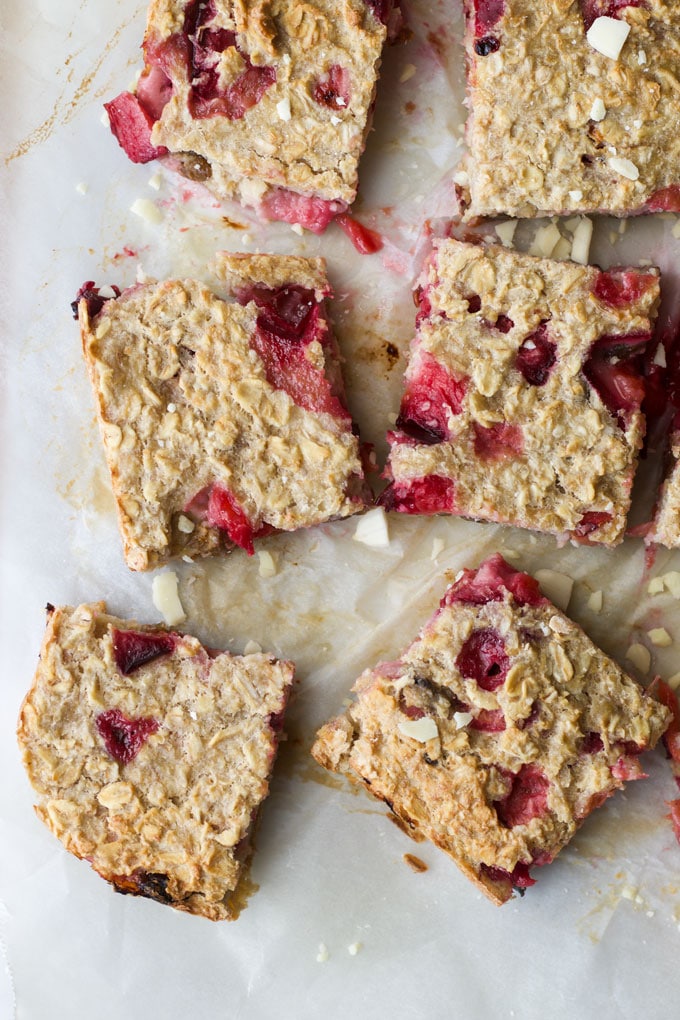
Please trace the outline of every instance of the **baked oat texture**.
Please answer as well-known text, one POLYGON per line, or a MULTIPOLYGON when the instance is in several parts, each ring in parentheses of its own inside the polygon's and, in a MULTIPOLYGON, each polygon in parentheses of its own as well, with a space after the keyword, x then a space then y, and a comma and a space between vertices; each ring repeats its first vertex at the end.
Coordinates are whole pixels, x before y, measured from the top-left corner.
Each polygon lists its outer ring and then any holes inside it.
POLYGON ((293 665, 263 654, 241 656, 207 653, 195 638, 110 617, 103 603, 50 609, 38 670, 21 710, 17 735, 29 778, 39 797, 35 812, 71 853, 85 860, 120 892, 146 896, 186 912, 217 920, 238 916, 238 883, 251 852, 250 835, 260 804, 266 796, 284 708, 293 682, 293 665))
POLYGON ((510 898, 513 889, 533 885, 529 867, 549 863, 569 841, 584 818, 627 780, 643 777, 636 755, 657 743, 671 715, 590 642, 584 633, 542 596, 535 580, 512 569, 496 554, 476 571, 466 570, 444 596, 438 611, 398 660, 365 671, 355 685, 356 703, 320 729, 311 753, 322 766, 347 777, 387 803, 410 836, 429 839, 452 857, 461 870, 498 905, 510 898))
POLYGON ((356 195, 358 159, 363 151, 387 29, 375 14, 382 5, 360 0, 256 0, 213 0, 200 6, 198 32, 187 39, 186 33, 196 17, 196 0, 151 0, 144 43, 148 71, 160 66, 172 82, 172 93, 152 129, 152 144, 166 147, 172 153, 188 153, 185 165, 221 198, 237 195, 245 204, 258 205, 271 189, 283 189, 337 203, 337 211, 351 203, 356 195), (247 108, 242 110, 241 92, 246 95, 247 108), (191 39, 199 39, 200 54, 191 39))
POLYGON ((663 482, 652 526, 647 536, 647 542, 661 544, 669 548, 675 548, 680 547, 680 431, 676 422, 668 438, 668 449, 667 453, 668 463, 666 476, 663 482))
POLYGON ((659 299, 658 269, 616 269, 605 273, 594 267, 531 257, 497 247, 439 240, 422 281, 417 331, 405 380, 405 391, 395 432, 391 433, 388 473, 394 479, 382 498, 386 508, 409 513, 447 512, 553 533, 560 538, 614 545, 623 538, 637 456, 646 428, 640 405, 645 390, 640 370, 659 299))
POLYGON ((253 540, 273 530, 290 531, 350 515, 366 506, 359 445, 344 398, 337 345, 327 319, 324 300, 330 293, 323 260, 281 256, 223 254, 215 269, 237 297, 227 302, 199 282, 172 280, 133 286, 116 299, 92 303, 83 297, 78 306, 84 352, 96 399, 98 416, 117 506, 126 562, 133 571, 153 568, 173 557, 204 555, 235 543, 252 552, 253 540))
POLYGON ((680 209, 680 118, 677 101, 680 72, 680 10, 674 0, 651 0, 604 4, 594 0, 467 0, 466 43, 470 112, 466 132, 469 156, 465 160, 461 200, 467 219, 502 214, 519 217, 578 212, 607 212, 615 215, 680 209), (631 27, 617 60, 604 55, 587 42, 586 29, 597 16, 603 13, 631 27))

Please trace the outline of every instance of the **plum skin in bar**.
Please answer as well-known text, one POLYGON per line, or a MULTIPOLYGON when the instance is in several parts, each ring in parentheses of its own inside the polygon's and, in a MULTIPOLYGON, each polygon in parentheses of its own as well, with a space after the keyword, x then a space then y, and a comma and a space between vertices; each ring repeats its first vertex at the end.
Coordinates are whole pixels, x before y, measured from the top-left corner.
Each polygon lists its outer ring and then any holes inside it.
POLYGON ((626 781, 644 777, 637 756, 655 744, 666 728, 671 714, 590 642, 586 635, 543 596, 535 579, 510 567, 497 553, 475 570, 463 570, 441 600, 439 609, 397 661, 381 663, 361 675, 353 688, 357 701, 343 714, 321 727, 311 753, 322 766, 345 776, 388 804, 410 836, 428 839, 449 854, 467 876, 498 906, 533 883, 530 868, 551 862, 588 815, 626 781))

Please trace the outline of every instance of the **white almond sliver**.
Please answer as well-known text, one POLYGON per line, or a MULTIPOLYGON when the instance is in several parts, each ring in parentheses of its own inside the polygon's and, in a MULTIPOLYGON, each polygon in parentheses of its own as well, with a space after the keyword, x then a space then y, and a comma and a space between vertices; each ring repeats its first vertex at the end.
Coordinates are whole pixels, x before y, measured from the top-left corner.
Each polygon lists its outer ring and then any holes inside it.
POLYGON ((186 615, 180 600, 178 590, 178 577, 174 571, 165 571, 153 578, 152 587, 152 597, 154 605, 163 617, 167 626, 175 626, 186 619, 186 615))
POLYGON ((130 208, 131 212, 150 223, 155 224, 162 222, 163 218, 163 214, 151 200, 141 198, 134 201, 130 208))
POLYGON ((381 506, 370 511, 359 519, 353 538, 357 541, 374 548, 388 548, 390 541, 386 514, 381 506))
POLYGON ((630 31, 630 26, 625 21, 604 16, 595 19, 586 34, 588 42, 598 52, 613 60, 617 60, 630 31))
POLYGON ((438 737, 438 729, 434 719, 428 716, 415 720, 406 719, 398 723, 398 729, 402 734, 415 740, 421 743, 425 743, 430 740, 438 737))
POLYGON ((529 251, 530 255, 548 258, 561 238, 560 232, 555 224, 551 223, 541 227, 537 230, 529 251))
POLYGON ((291 112, 290 101, 288 97, 285 97, 278 102, 276 108, 279 119, 286 122, 291 120, 291 112))
POLYGON ((453 718, 456 729, 460 729, 464 728, 472 721, 473 717, 472 713, 468 712, 454 712, 453 718))
POLYGON ((518 222, 517 220, 508 220, 495 226, 495 231, 502 244, 506 247, 511 247, 518 222))
POLYGON ((674 598, 680 598, 680 572, 676 571, 670 571, 663 575, 663 581, 665 586, 674 598))
POLYGON ((640 643, 633 643, 628 649, 626 655, 626 659, 632 663, 642 673, 648 673, 651 665, 651 655, 648 649, 640 643))
POLYGON ((605 117, 607 112, 603 100, 598 97, 593 102, 590 113, 590 119, 597 122, 602 121, 605 117))
POLYGON ((648 631, 648 636, 653 645, 660 647, 669 647, 673 642, 672 638, 668 631, 662 627, 654 628, 648 631))
POLYGON ((609 158, 608 163, 612 170, 624 177, 635 182, 639 177, 639 170, 635 164, 630 160, 623 157, 616 156, 609 158))
POLYGON ((665 350, 663 344, 659 343, 655 352, 653 360, 653 364, 662 367, 667 367, 667 364, 665 350))
POLYGON ((264 578, 267 578, 275 576, 277 572, 277 568, 276 563, 271 553, 266 550, 258 550, 259 566, 259 575, 264 578))
POLYGON ((566 610, 570 600, 574 583, 573 579, 565 574, 548 569, 535 571, 535 577, 539 584, 544 595, 560 609, 566 610))
POLYGON ((184 515, 180 514, 177 521, 177 527, 180 532, 184 534, 191 534, 195 529, 195 525, 192 520, 184 515))
POLYGON ((649 595, 654 595, 662 593, 665 586, 663 576, 658 576, 651 579, 648 585, 647 591, 649 595))
POLYGON ((589 218, 583 217, 574 232, 572 245, 571 260, 584 266, 588 263, 589 253, 593 230, 593 223, 589 218))

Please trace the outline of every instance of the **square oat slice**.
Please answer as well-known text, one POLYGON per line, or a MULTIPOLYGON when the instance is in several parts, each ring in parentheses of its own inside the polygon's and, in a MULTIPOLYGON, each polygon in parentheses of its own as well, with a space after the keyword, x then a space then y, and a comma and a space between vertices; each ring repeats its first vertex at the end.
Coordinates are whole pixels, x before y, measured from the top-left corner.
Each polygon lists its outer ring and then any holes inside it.
POLYGON ((120 892, 141 895, 212 920, 234 919, 239 911, 238 883, 252 852, 251 837, 261 803, 265 799, 294 673, 293 665, 264 654, 241 656, 205 650, 195 638, 158 627, 143 626, 107 615, 104 602, 74 607, 48 607, 48 622, 35 679, 21 709, 17 736, 30 782, 40 797, 35 811, 71 854, 85 860, 120 892))
POLYGON ((669 548, 680 548, 680 411, 676 411, 666 440, 665 475, 660 490, 652 524, 645 539, 648 544, 658 543, 669 548))
POLYGON ((124 93, 106 105, 113 133, 134 163, 160 158, 182 174, 207 186, 221 199, 232 199, 256 208, 266 218, 299 224, 320 234, 336 214, 343 214, 356 196, 359 159, 369 130, 382 51, 393 6, 392 0, 327 0, 299 3, 288 0, 206 0, 151 0, 144 43, 145 67, 134 94, 124 93))
POLYGON ((641 405, 645 391, 642 369, 659 298, 658 269, 615 269, 605 272, 594 267, 537 258, 498 248, 446 240, 437 242, 419 294, 420 309, 397 427, 388 437, 391 447, 386 475, 393 480, 381 498, 385 508, 410 514, 446 512, 555 534, 560 539, 614 545, 623 539, 633 477, 645 429, 641 405))
POLYGON ((323 767, 342 773, 386 803, 413 838, 427 838, 452 857, 461 870, 497 905, 534 883, 529 868, 550 863, 589 813, 628 780, 643 778, 637 755, 656 744, 671 715, 590 642, 582 631, 543 597, 534 578, 514 570, 497 553, 475 570, 464 570, 444 595, 438 611, 397 661, 382 663, 364 672, 355 685, 356 703, 320 729, 311 753, 323 767))
POLYGON ((620 215, 680 209, 680 117, 677 98, 677 80, 680 76, 680 7, 665 0, 576 0, 567 3, 562 0, 465 0, 469 117, 466 130, 468 153, 459 180, 461 205, 467 219, 504 214, 518 217, 599 212, 620 215))
POLYGON ((252 554, 254 540, 273 531, 291 531, 340 518, 364 509, 367 496, 361 460, 361 450, 344 397, 338 350, 324 303, 330 292, 323 260, 284 256, 223 254, 215 267, 235 297, 227 302, 196 280, 170 280, 133 286, 118 296, 85 283, 77 301, 84 351, 96 399, 99 420, 117 506, 126 562, 132 570, 147 570, 176 557, 202 555, 236 544, 252 554))

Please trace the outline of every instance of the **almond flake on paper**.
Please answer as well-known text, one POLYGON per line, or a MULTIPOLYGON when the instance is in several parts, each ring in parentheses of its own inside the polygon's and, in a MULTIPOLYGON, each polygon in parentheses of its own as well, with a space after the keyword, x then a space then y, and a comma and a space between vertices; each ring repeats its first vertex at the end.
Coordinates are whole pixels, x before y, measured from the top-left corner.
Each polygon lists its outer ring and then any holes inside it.
POLYGON ((651 664, 651 655, 648 649, 640 643, 637 642, 630 645, 626 653, 626 659, 632 663, 640 672, 645 674, 649 672, 651 664))
POLYGON ((167 626, 174 626, 182 622, 187 618, 179 597, 177 574, 173 571, 165 571, 153 578, 152 587, 152 598, 155 608, 160 612, 167 626))

